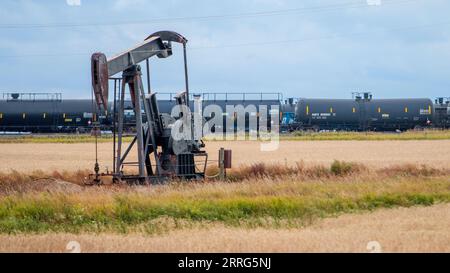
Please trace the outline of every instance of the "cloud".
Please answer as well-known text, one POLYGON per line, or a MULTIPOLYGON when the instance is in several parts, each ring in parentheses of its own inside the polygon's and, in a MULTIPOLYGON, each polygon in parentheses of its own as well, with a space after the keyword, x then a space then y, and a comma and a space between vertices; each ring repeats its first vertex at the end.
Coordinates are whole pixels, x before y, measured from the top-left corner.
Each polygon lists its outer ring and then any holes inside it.
MULTIPOLYGON (((19 88, 25 91, 42 91, 58 89, 65 93, 65 97, 90 97, 89 58, 92 52, 101 51, 111 55, 134 45, 150 34, 161 29, 175 30, 188 37, 188 58, 192 90, 215 92, 237 91, 256 92, 283 92, 285 96, 320 97, 349 97, 351 91, 369 89, 378 96, 394 97, 403 96, 422 97, 443 95, 449 85, 450 29, 444 23, 450 10, 450 3, 441 0, 389 4, 383 1, 381 6, 373 7, 326 9, 256 17, 185 20, 169 20, 136 24, 58 28, 1 29, 0 55, 45 55, 40 57, 10 58, 0 58, 0 73, 8 77, 2 88, 7 91, 19 88), (271 43, 292 40, 296 42, 271 43)), ((54 1, 7 1, 0 12, 1 24, 35 24, 117 22, 135 20, 146 21, 161 18, 173 18, 254 12, 324 6, 330 5, 329 1, 258 0, 242 1, 239 6, 230 1, 199 0, 195 2, 172 0, 101 1, 83 1, 80 8, 68 8, 64 1, 58 4, 54 1)), ((165 60, 151 59, 153 87, 160 92, 179 91, 183 86, 182 60, 181 49, 177 46, 174 56, 165 60)))

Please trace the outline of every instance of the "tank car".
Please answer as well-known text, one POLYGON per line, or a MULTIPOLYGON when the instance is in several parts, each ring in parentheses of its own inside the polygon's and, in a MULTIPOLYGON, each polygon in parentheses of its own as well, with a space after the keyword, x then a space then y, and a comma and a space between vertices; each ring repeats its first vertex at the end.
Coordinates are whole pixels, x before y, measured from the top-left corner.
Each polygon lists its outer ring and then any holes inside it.
POLYGON ((426 127, 432 125, 433 115, 433 102, 429 99, 374 99, 368 98, 344 99, 299 99, 296 109, 296 122, 300 124, 301 128, 319 130, 369 130, 380 131, 403 130, 426 127))
MULTIPOLYGON (((93 108, 90 100, 63 100, 58 96, 54 96, 43 98, 37 98, 34 93, 33 96, 27 96, 27 94, 20 94, 12 93, 4 100, 0 101, 0 131, 16 131, 45 132, 70 132, 89 127, 92 122, 93 116, 93 108)), ((101 117, 103 120, 107 117, 101 117)))

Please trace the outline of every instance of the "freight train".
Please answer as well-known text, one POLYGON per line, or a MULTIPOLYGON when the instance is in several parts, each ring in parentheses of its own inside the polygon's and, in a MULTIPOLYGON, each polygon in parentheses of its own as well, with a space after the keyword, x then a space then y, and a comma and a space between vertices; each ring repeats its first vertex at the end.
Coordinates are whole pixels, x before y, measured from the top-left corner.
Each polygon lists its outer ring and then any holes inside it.
MULTIPOLYGON (((89 132, 92 128, 92 120, 98 120, 103 130, 111 130, 115 103, 109 102, 108 113, 99 112, 95 103, 88 99, 77 99, 63 100, 60 93, 5 93, 0 101, 0 132, 12 132, 55 133, 89 132)), ((268 128, 270 128, 271 107, 276 106, 278 110, 283 97, 278 93, 204 93, 193 96, 201 96, 203 109, 210 105, 218 105, 223 110, 223 126, 222 131, 226 132, 232 129, 226 127, 228 118, 234 119, 233 130, 238 130, 235 114, 226 112, 226 106, 232 106, 241 105, 245 107, 252 105, 256 106, 267 105, 268 128)), ((158 107, 160 112, 170 114, 176 104, 175 93, 163 93, 158 95, 158 107)), ((127 100, 125 104, 124 119, 125 130, 132 130, 135 123, 135 115, 131 101, 127 100)), ((246 126, 251 115, 259 115, 258 110, 246 114, 246 126)), ((194 111, 193 107, 194 103, 190 102, 191 110, 194 111)), ((147 117, 143 116, 144 122, 147 117)), ((217 129, 212 127, 212 131, 217 129)))
POLYGON ((298 130, 312 130, 316 131, 323 130, 371 131, 387 131, 432 128, 450 128, 450 98, 439 98, 434 102, 428 98, 406 99, 374 99, 370 93, 364 93, 362 94, 356 94, 353 99, 298 99, 295 103, 292 99, 286 102, 283 124, 289 131, 298 130))
MULTIPOLYGON (((215 93, 202 93, 203 108, 214 103, 223 109, 224 121, 229 115, 226 111, 226 105, 255 105, 258 110, 258 105, 267 105, 270 112, 271 106, 276 106, 280 112, 280 131, 287 132, 298 130, 312 130, 383 131, 402 130, 428 128, 450 128, 450 98, 439 98, 434 102, 429 99, 373 99, 371 93, 355 94, 353 99, 297 99, 291 98, 283 100, 282 95, 278 93, 247 93, 237 94, 215 93)), ((92 127, 92 120, 98 120, 103 128, 107 130, 112 128, 112 115, 115 103, 110 102, 109 113, 99 113, 91 100, 85 99, 63 100, 61 94, 33 93, 6 93, 0 101, 0 131, 56 133, 61 132, 88 132, 92 127)), ((175 104, 172 94, 160 94, 167 97, 158 100, 158 106, 161 113, 170 113, 172 108, 175 104)), ((131 129, 134 119, 134 112, 130 101, 125 103, 125 123, 127 129, 131 129)), ((252 115, 260 115, 259 113, 247 113, 246 120, 252 115)), ((270 114, 266 113, 269 118, 268 127, 271 127, 270 114)), ((223 127, 224 131, 232 129, 223 127)))

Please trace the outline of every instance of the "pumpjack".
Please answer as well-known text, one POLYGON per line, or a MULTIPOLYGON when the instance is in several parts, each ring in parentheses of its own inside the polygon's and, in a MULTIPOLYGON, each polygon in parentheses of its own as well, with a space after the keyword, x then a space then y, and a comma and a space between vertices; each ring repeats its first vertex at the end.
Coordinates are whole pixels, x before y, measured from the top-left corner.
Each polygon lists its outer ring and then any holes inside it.
MULTIPOLYGON (((150 78, 149 59, 155 56, 159 58, 169 58, 172 54, 172 43, 180 43, 183 47, 184 61, 185 91, 180 93, 176 97, 176 107, 189 109, 189 90, 186 49, 187 39, 178 33, 170 31, 161 31, 148 36, 145 41, 132 48, 108 59, 104 53, 94 53, 91 58, 92 87, 96 103, 100 111, 108 111, 109 80, 114 80, 113 122, 114 126, 113 163, 113 172, 106 174, 113 177, 113 181, 118 182, 124 181, 130 183, 154 183, 163 182, 170 178, 200 179, 204 177, 209 155, 203 149, 205 145, 200 139, 195 139, 194 133, 189 137, 174 137, 172 131, 181 120, 194 119, 194 113, 179 110, 180 115, 174 117, 168 114, 160 114, 156 94, 150 90, 150 78), (124 137, 125 90, 128 86, 135 116, 135 133, 131 142, 125 148, 124 137), (147 65, 147 75, 148 93, 144 89, 140 63, 144 61, 147 65), (137 150, 137 162, 126 161, 133 147, 137 150), (118 73, 122 73, 121 77, 112 78, 118 73)), ((181 123, 192 128, 186 128, 189 132, 193 132, 194 122, 181 123)), ((101 183, 98 172, 98 163, 96 161, 96 174, 95 183, 101 183)))

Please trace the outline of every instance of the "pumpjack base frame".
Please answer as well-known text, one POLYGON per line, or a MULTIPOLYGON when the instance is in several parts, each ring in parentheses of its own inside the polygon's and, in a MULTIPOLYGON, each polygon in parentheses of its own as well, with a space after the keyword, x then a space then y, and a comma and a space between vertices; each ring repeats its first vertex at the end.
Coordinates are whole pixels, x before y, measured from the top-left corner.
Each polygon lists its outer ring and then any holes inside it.
POLYGON ((116 183, 123 183, 123 182, 129 185, 160 185, 165 184, 170 181, 172 181, 178 179, 189 180, 196 179, 194 180, 202 179, 204 178, 204 174, 195 174, 197 175, 175 176, 156 176, 140 177, 137 175, 129 175, 117 176, 113 176, 113 181, 116 183))

